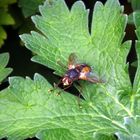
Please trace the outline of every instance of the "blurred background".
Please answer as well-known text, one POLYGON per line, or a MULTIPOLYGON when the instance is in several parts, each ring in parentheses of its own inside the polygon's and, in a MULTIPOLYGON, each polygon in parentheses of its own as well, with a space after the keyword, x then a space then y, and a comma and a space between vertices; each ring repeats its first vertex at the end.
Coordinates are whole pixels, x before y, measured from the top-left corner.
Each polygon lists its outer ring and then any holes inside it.
MULTIPOLYGON (((52 73, 53 71, 52 70, 39 64, 35 63, 31 61, 30 60, 32 56, 32 52, 25 48, 19 37, 19 34, 28 33, 32 30, 36 30, 31 20, 31 16, 39 13, 38 10, 38 5, 43 4, 44 0, 36 0, 38 1, 30 0, 5 0, 7 1, 0 0, 0 53, 5 52, 9 52, 10 56, 8 67, 12 67, 13 71, 10 76, 24 76, 22 77, 28 76, 32 78, 35 72, 42 74, 52 83, 53 83, 53 79, 58 78, 52 73)), ((129 16, 128 24, 126 30, 126 34, 124 40, 132 40, 132 46, 129 54, 127 60, 130 63, 129 68, 129 70, 132 83, 135 74, 137 63, 136 58, 137 60, 135 49, 135 40, 137 39, 135 33, 135 27, 133 23, 133 19, 132 14, 135 11, 140 9, 140 4, 139 0, 120 0, 120 4, 124 6, 124 13, 128 14, 129 16)), ((91 10, 89 18, 90 23, 91 21, 92 11, 97 0, 83 0, 86 6, 86 8, 91 10)), ((71 7, 76 0, 65 0, 65 1, 69 8, 71 8, 71 7)), ((5 81, 0 87, 2 89, 9 84, 5 81)), ((98 0, 105 4, 106 0, 105 0, 98 0)))

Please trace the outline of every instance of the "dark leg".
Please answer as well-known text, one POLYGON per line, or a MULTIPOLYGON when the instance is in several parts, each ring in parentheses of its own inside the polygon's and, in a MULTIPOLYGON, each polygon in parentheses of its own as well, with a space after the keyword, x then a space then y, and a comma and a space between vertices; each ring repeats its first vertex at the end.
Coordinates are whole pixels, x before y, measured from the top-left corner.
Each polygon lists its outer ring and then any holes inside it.
POLYGON ((62 89, 65 90, 71 87, 71 84, 67 86, 62 89))
POLYGON ((54 88, 50 89, 47 91, 50 92, 54 91, 54 89, 55 87, 55 89, 59 87, 59 86, 62 82, 62 80, 61 78, 57 84, 55 83, 54 82, 54 88))
MULTIPOLYGON (((72 86, 70 85, 67 86, 62 89, 60 87, 60 89, 64 91, 72 86)), ((58 87, 59 83, 56 85, 54 86, 57 87, 58 87)), ((60 95, 61 92, 60 92, 56 95, 60 95)))

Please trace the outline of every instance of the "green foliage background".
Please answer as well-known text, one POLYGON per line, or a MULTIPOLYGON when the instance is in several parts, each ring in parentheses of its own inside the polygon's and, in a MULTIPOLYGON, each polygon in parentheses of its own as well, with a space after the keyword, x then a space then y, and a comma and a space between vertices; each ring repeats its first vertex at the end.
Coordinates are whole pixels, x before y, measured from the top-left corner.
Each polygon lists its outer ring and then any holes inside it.
MULTIPOLYGON (((21 40, 24 42, 26 47, 33 52, 32 61, 39 63, 52 69, 55 74, 62 77, 65 73, 66 69, 59 65, 56 61, 60 60, 66 67, 68 62, 68 58, 71 53, 75 53, 79 59, 79 61, 89 64, 100 78, 105 80, 105 83, 99 84, 92 84, 86 81, 80 81, 82 88, 82 93, 80 88, 75 85, 77 89, 82 95, 84 99, 79 99, 80 101, 81 109, 78 104, 78 97, 71 94, 58 88, 54 88, 48 81, 47 79, 37 73, 34 75, 33 80, 27 76, 26 78, 18 76, 13 76, 8 79, 10 85, 0 92, 0 138, 6 137, 12 140, 21 140, 30 137, 36 137, 41 140, 52 139, 91 140, 113 140, 117 139, 124 140, 136 140, 140 139, 139 131, 140 125, 139 97, 140 73, 139 60, 140 48, 140 12, 136 10, 133 14, 133 22, 136 27, 136 33, 138 40, 136 44, 136 49, 138 64, 136 74, 133 83, 131 83, 128 70, 129 64, 126 64, 127 58, 131 45, 131 41, 123 41, 125 34, 125 30, 127 23, 127 15, 123 14, 123 9, 117 0, 107 0, 104 6, 101 2, 96 2, 92 16, 91 27, 89 31, 89 12, 82 1, 77 2, 69 9, 63 0, 46 0, 42 6, 39 6, 39 15, 32 16, 32 20, 37 28, 29 34, 20 35, 21 40), (57 96, 59 92, 61 96, 57 96)), ((25 17, 28 17, 38 11, 36 6, 40 4, 44 1, 30 2, 28 6, 26 1, 19 0, 19 4, 25 17), (28 7, 33 4, 32 9, 28 7)), ((9 55, 6 53, 0 55, 0 81, 3 81, 12 70, 11 68, 5 68, 8 62, 9 55)), ((12 3, 7 2, 6 4, 0 3, 3 7, 12 3)), ((13 28, 17 28, 21 27, 21 23, 13 28)), ((26 22, 26 20, 22 16, 22 20, 26 22)))

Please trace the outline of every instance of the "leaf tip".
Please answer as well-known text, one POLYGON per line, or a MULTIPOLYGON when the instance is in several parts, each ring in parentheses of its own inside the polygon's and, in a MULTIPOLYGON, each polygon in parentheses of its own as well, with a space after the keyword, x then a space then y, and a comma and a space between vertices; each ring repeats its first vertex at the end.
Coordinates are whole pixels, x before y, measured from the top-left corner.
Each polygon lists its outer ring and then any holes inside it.
POLYGON ((11 86, 12 81, 16 78, 14 77, 8 77, 8 80, 11 86))
POLYGON ((34 76, 34 80, 37 76, 38 77, 42 76, 38 73, 35 73, 34 76))
POLYGON ((86 8, 84 2, 82 0, 78 0, 80 1, 75 2, 73 6, 72 5, 72 9, 75 8, 80 8, 85 10, 86 8))
POLYGON ((8 61, 10 56, 8 52, 3 52, 5 53, 0 54, 0 57, 5 58, 7 58, 8 61))
POLYGON ((103 3, 99 1, 98 0, 95 4, 94 8, 99 9, 103 6, 103 3))
POLYGON ((13 68, 5 68, 8 70, 9 74, 13 71, 13 68))
POLYGON ((33 79, 36 81, 40 80, 38 79, 45 81, 47 80, 43 77, 43 76, 38 73, 35 73, 33 79))
POLYGON ((20 35, 19 36, 22 41, 24 41, 26 37, 25 38, 25 34, 22 34, 20 35))

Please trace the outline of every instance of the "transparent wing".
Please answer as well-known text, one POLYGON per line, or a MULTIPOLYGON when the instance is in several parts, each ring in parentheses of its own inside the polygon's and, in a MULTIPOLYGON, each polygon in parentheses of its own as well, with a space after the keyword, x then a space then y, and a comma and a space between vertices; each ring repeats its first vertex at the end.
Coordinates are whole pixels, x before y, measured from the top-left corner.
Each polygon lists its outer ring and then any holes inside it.
POLYGON ((86 77, 87 77, 86 80, 91 82, 94 83, 105 83, 105 80, 101 78, 94 72, 89 72, 91 73, 88 73, 86 77))
POLYGON ((77 57, 75 53, 71 53, 68 60, 68 68, 70 69, 75 68, 75 67, 77 63, 77 57))

